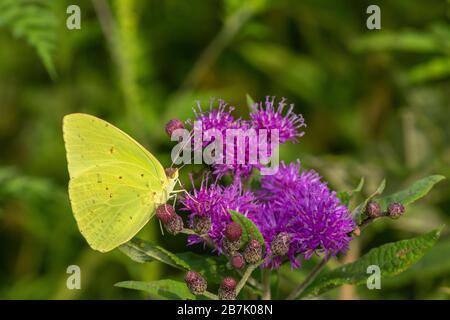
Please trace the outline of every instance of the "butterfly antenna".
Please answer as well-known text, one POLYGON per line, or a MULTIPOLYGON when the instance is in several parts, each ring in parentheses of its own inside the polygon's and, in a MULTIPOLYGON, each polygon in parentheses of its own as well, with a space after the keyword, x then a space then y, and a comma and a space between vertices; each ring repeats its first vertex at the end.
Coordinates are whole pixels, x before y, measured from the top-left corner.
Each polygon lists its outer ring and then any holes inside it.
MULTIPOLYGON (((193 141, 192 140, 192 139, 194 135, 193 130, 192 130, 190 134, 189 139, 187 140, 179 151, 177 155, 174 160, 173 160, 171 165, 170 168, 174 168, 173 167, 176 161, 180 158, 181 154, 186 146, 193 141)), ((186 164, 182 164, 184 165, 178 169, 180 169, 186 164)))

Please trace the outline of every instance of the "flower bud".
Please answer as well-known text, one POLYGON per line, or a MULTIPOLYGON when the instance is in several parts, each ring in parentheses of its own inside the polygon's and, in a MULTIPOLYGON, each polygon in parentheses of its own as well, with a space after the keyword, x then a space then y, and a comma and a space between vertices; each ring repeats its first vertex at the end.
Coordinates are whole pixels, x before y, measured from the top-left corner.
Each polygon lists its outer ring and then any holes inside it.
POLYGON ((174 207, 168 204, 161 204, 156 210, 156 215, 159 220, 164 224, 166 224, 176 215, 174 207))
POLYGON ((185 281, 189 289, 194 295, 198 295, 202 294, 206 291, 207 287, 207 283, 205 279, 198 273, 193 271, 188 271, 185 276, 185 281))
POLYGON ((242 254, 238 253, 236 253, 231 257, 230 262, 231 267, 235 268, 236 269, 241 269, 243 268, 245 264, 245 260, 242 254))
POLYGON ((232 222, 228 224, 225 229, 225 235, 228 240, 233 241, 239 240, 242 234, 242 230, 241 226, 237 223, 236 222, 232 222))
POLYGON ((271 243, 271 251, 273 255, 278 256, 283 256, 287 254, 289 249, 290 241, 291 238, 288 233, 284 232, 280 232, 271 243))
POLYGON ((381 216, 382 213, 380 205, 375 201, 369 201, 367 205, 365 210, 366 214, 368 217, 373 219, 381 216))
POLYGON ((210 217, 201 217, 197 216, 195 218, 194 217, 193 228, 196 233, 201 235, 206 234, 210 231, 211 227, 211 221, 210 217))
POLYGON ((225 277, 222 282, 218 292, 218 295, 221 300, 235 300, 236 298, 236 287, 237 283, 235 279, 231 277, 225 277))
POLYGON ((182 231, 184 227, 184 224, 182 219, 179 215, 175 214, 166 224, 164 224, 166 229, 170 234, 175 235, 182 231))
POLYGON ((235 241, 232 241, 226 238, 224 238, 223 241, 223 248, 228 255, 232 255, 236 253, 240 248, 241 243, 239 239, 235 241))
POLYGON ((177 119, 173 119, 166 123, 165 130, 169 137, 171 137, 174 131, 178 129, 182 129, 184 128, 184 124, 181 120, 177 119))
POLYGON ((404 206, 400 203, 390 203, 388 207, 388 213, 391 218, 396 219, 400 217, 404 212, 405 210, 404 206))
POLYGON ((248 243, 244 251, 244 257, 247 263, 251 264, 255 264, 259 262, 261 260, 262 256, 262 248, 260 242, 254 239, 253 239, 248 242, 248 243))

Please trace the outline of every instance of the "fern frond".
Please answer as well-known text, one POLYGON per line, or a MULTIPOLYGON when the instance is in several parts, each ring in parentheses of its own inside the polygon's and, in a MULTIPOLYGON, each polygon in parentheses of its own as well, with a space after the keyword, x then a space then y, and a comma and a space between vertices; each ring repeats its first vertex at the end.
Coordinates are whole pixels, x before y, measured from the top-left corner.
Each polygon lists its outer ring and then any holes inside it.
POLYGON ((34 48, 52 79, 56 77, 56 71, 54 63, 54 54, 56 49, 57 33, 57 18, 50 5, 50 0, 0 0, 0 28, 6 28, 10 30, 14 37, 26 40, 34 48))

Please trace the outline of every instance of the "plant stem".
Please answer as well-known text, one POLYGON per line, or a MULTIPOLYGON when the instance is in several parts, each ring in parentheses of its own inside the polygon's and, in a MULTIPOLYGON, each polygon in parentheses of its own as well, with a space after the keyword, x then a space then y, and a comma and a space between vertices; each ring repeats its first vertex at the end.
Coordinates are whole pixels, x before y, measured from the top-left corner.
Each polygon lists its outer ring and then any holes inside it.
POLYGON ((114 37, 117 31, 116 30, 117 27, 110 7, 106 0, 92 0, 93 6, 96 13, 99 19, 100 27, 106 39, 108 45, 111 52, 112 57, 117 64, 119 64, 120 58, 120 54, 118 51, 118 46, 116 45, 116 41, 114 37))
POLYGON ((301 283, 290 293, 286 299, 288 300, 292 300, 297 299, 300 295, 319 274, 322 271, 326 264, 328 260, 324 258, 323 258, 321 262, 315 266, 308 276, 305 279, 302 283, 301 283))
POLYGON ((239 282, 236 287, 236 294, 237 296, 246 283, 248 279, 252 273, 258 266, 258 264, 254 265, 252 265, 248 266, 240 281, 239 282))
POLYGON ((219 299, 218 296, 208 291, 206 291, 202 294, 206 297, 212 300, 217 300, 219 299))
MULTIPOLYGON (((187 93, 195 89, 216 61, 222 52, 233 39, 234 37, 241 29, 257 12, 252 6, 244 5, 228 18, 226 20, 220 31, 205 49, 195 63, 192 69, 188 74, 178 90, 174 93, 173 97, 174 101, 177 101, 187 93)), ((163 118, 168 119, 179 114, 180 110, 177 110, 176 104, 169 105, 163 118)))
MULTIPOLYGON (((254 278, 250 276, 247 281, 249 285, 250 285, 256 288, 257 289, 262 291, 263 289, 262 285, 255 279, 254 278)), ((243 274, 242 272, 238 270, 238 273, 242 278, 243 274)))
POLYGON ((377 218, 366 218, 366 219, 362 221, 360 225, 357 227, 359 227, 361 231, 362 230, 375 220, 377 218))
POLYGON ((183 228, 181 232, 179 233, 181 233, 189 235, 198 235, 192 230, 187 228, 183 228))
POLYGON ((379 216, 374 218, 368 217, 364 220, 362 221, 358 227, 362 230, 365 228, 375 220, 382 218, 384 218, 389 217, 389 216, 388 212, 381 212, 383 213, 379 216))
POLYGON ((262 274, 263 290, 262 300, 270 300, 271 298, 271 270, 267 269, 266 270, 262 270, 262 274))
POLYGON ((244 6, 226 20, 224 25, 218 34, 208 46, 197 61, 185 80, 182 86, 182 89, 186 89, 197 85, 217 59, 220 54, 223 50, 230 42, 236 34, 255 12, 247 6, 244 6))
POLYGON ((254 270, 264 263, 270 259, 270 257, 266 257, 266 258, 260 261, 259 263, 250 265, 247 268, 241 279, 237 285, 236 288, 236 296, 237 296, 244 286, 254 270))

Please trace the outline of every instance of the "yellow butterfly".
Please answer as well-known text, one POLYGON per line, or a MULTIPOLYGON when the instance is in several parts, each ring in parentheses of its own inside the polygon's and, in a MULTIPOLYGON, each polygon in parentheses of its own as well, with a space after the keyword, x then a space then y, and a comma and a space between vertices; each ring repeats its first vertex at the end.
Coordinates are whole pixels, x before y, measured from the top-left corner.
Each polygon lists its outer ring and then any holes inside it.
POLYGON ((70 178, 69 185, 69 195, 74 215, 81 233, 93 249, 103 252, 109 251, 128 241, 137 234, 140 230, 153 216, 158 205, 165 203, 170 198, 178 177, 177 169, 167 170, 167 174, 158 160, 142 146, 127 134, 105 121, 87 114, 76 113, 65 116, 63 122, 63 131, 70 178))

